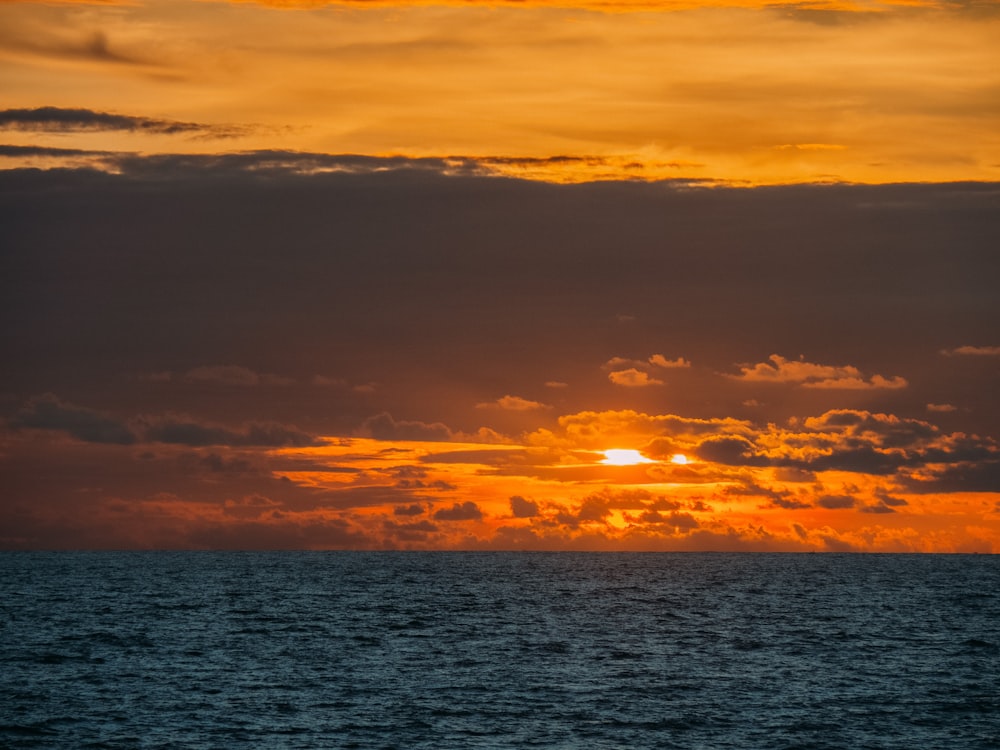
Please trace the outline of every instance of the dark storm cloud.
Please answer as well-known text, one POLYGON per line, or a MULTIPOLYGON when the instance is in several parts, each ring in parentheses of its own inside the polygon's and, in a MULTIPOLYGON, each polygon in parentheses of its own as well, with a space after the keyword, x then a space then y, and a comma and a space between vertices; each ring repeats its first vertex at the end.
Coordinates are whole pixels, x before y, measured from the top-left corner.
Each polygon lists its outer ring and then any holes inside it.
POLYGON ((130 428, 121 422, 94 410, 65 403, 52 394, 46 394, 34 398, 9 421, 10 426, 17 428, 63 431, 84 442, 129 445, 137 442, 137 438, 130 428))
POLYGON ((78 108, 62 108, 49 106, 31 109, 12 109, 0 110, 0 129, 49 132, 108 131, 122 131, 166 135, 193 135, 217 137, 233 137, 247 133, 246 128, 177 121, 110 113, 78 108))

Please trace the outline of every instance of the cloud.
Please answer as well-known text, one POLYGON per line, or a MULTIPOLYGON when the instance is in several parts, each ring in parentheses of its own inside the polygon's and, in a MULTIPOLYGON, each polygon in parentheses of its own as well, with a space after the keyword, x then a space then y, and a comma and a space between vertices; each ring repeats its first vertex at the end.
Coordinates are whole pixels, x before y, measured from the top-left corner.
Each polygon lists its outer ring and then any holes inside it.
POLYGON ((236 457, 228 458, 214 452, 206 455, 193 454, 187 459, 182 458, 182 461, 189 460, 194 460, 199 468, 210 473, 232 475, 262 475, 262 469, 244 458, 236 457))
POLYGON ((31 109, 12 109, 0 110, 0 129, 39 132, 123 131, 165 135, 197 135, 202 137, 225 138, 245 135, 250 129, 242 127, 225 126, 116 114, 85 109, 62 108, 49 106, 31 109))
POLYGON ((10 426, 17 428, 62 431, 83 442, 125 445, 137 443, 137 437, 133 431, 122 422, 94 410, 65 403, 52 394, 45 394, 31 399, 9 422, 10 426))
POLYGON ((887 514, 896 513, 895 509, 887 504, 880 502, 870 504, 861 506, 857 509, 862 513, 873 514, 887 514))
POLYGON ((951 404, 945 403, 940 404, 932 403, 927 403, 926 406, 927 411, 937 413, 948 413, 957 411, 957 407, 951 404))
POLYGON ((419 521, 407 523, 398 523, 387 519, 383 521, 383 528, 399 541, 426 541, 429 535, 439 532, 439 527, 426 519, 419 521))
POLYGON ((828 509, 846 509, 854 507, 856 499, 848 495, 822 495, 816 499, 816 504, 820 507, 828 509))
POLYGON ((941 466, 1000 459, 1000 450, 992 440, 958 433, 946 435, 938 428, 924 421, 856 410, 831 410, 820 416, 805 419, 795 431, 771 425, 743 435, 710 435, 698 442, 690 451, 701 460, 725 466, 748 467, 769 467, 780 470, 784 481, 808 481, 812 472, 841 471, 878 476, 905 476, 918 471, 926 478, 942 474, 941 466))
POLYGON ((705 419, 684 417, 673 414, 657 415, 626 409, 623 410, 583 411, 558 417, 558 429, 554 431, 540 429, 525 438, 530 445, 605 450, 611 442, 632 441, 648 441, 651 449, 655 447, 657 456, 668 456, 680 451, 679 442, 694 441, 709 435, 726 434, 753 435, 753 425, 748 421, 731 418, 719 418, 705 419), (661 445, 652 443, 657 438, 670 438, 661 445))
POLYGON ((648 360, 650 364, 663 368, 691 368, 691 362, 682 357, 673 360, 669 360, 661 354, 654 354, 648 360))
POLYGON ((452 431, 443 423, 427 423, 419 421, 396 420, 386 411, 365 420, 360 429, 361 434, 380 440, 412 440, 445 441, 451 439, 452 431))
POLYGON ((203 424, 195 421, 169 418, 146 420, 146 427, 143 438, 148 442, 185 445, 194 447, 215 445, 257 447, 304 447, 320 444, 318 439, 299 430, 274 423, 251 423, 242 430, 238 431, 222 427, 203 424))
POLYGON ((974 346, 966 345, 951 349, 945 349, 941 350, 941 354, 948 356, 1000 356, 1000 346, 974 346))
POLYGON ((866 381, 859 377, 842 377, 802 383, 803 388, 825 389, 856 390, 885 389, 899 389, 908 387, 909 383, 906 379, 898 376, 887 378, 876 374, 866 381))
MULTIPOLYGON (((901 418, 895 415, 848 409, 833 409, 817 417, 809 417, 803 420, 803 426, 806 430, 823 433, 841 433, 855 441, 859 439, 877 447, 894 448, 913 447, 927 442, 940 436, 940 429, 927 421, 915 419, 901 418)), ((856 441, 853 447, 861 447, 856 441)))
POLYGON ((21 146, 2 144, 0 148, 0 157, 55 157, 59 158, 74 157, 113 157, 118 152, 70 148, 46 147, 34 145, 26 146, 21 146))
POLYGON ((971 492, 1000 493, 1000 455, 996 455, 992 460, 981 460, 974 462, 960 462, 946 466, 936 467, 936 471, 901 478, 900 482, 909 492, 922 493, 971 492))
POLYGON ((741 371, 739 375, 726 374, 729 378, 745 382, 784 383, 798 385, 805 388, 855 390, 886 389, 898 389, 907 387, 908 383, 904 378, 897 376, 887 378, 876 374, 866 380, 860 370, 853 366, 834 366, 811 363, 803 360, 789 360, 777 354, 769 356, 769 361, 755 364, 744 364, 739 366, 741 371))
POLYGON ((539 402, 528 400, 518 396, 506 395, 493 402, 485 402, 476 404, 476 409, 498 409, 508 411, 531 411, 552 408, 549 406, 539 402))
POLYGON ((642 367, 646 366, 646 362, 642 360, 615 356, 605 362, 602 366, 603 369, 608 370, 612 370, 630 367, 642 367))
POLYGON ((435 520, 454 521, 481 520, 483 516, 482 512, 476 503, 471 501, 467 501, 463 503, 454 503, 451 508, 438 509, 434 514, 435 520))
POLYGON ((898 507, 907 506, 908 502, 906 499, 891 495, 888 491, 880 489, 875 491, 876 496, 882 504, 893 507, 898 507))
POLYGON ((393 514, 399 516, 410 516, 423 515, 426 511, 423 505, 413 503, 415 504, 403 505, 398 505, 393 508, 393 514))
POLYGON ((539 515, 539 507, 537 503, 526 499, 517 495, 513 495, 509 499, 512 515, 517 518, 532 518, 539 515))
POLYGON ((658 385, 664 385, 663 381, 652 377, 646 373, 635 368, 628 368, 628 369, 610 372, 608 378, 613 384, 628 387, 642 387, 658 385))
MULTIPOLYGON (((95 410, 66 403, 50 393, 32 399, 7 423, 15 429, 34 429, 63 431, 84 442, 126 445, 141 443, 162 443, 195 447, 214 446, 255 447, 301 447, 322 444, 320 440, 295 428, 271 422, 251 422, 239 430, 201 423, 192 419, 169 417, 142 417, 126 422, 114 419, 95 410)), ((222 471, 221 464, 214 469, 222 471)))
POLYGON ((739 436, 713 436, 699 443, 693 452, 700 459, 728 465, 753 466, 765 466, 770 464, 771 460, 764 456, 758 455, 756 446, 749 439, 739 436))
POLYGON ((281 508, 281 503, 260 494, 254 494, 242 498, 238 500, 228 499, 222 505, 222 514, 236 518, 247 519, 260 518, 262 515, 281 508))

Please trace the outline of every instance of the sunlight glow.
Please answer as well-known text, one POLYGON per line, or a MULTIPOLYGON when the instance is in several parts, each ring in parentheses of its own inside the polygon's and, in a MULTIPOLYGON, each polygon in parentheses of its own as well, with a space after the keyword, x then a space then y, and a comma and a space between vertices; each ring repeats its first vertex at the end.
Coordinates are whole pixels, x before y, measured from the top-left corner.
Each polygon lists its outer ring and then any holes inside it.
POLYGON ((605 457, 600 463, 610 465, 625 466, 646 463, 653 463, 654 461, 642 455, 640 451, 632 449, 609 449, 602 452, 605 457))
POLYGON ((672 464, 683 465, 688 464, 688 458, 683 454, 678 453, 673 455, 670 460, 672 464))

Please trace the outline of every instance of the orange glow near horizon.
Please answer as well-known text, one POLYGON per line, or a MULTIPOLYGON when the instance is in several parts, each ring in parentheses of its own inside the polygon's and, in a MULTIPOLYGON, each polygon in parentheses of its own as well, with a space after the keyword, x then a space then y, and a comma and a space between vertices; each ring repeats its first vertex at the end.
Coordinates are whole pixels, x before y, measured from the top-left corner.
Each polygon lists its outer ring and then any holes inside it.
MULTIPOLYGON (((677 452, 662 464, 633 449, 605 449, 602 463, 617 473, 595 472, 572 456, 576 448, 468 440, 441 442, 332 438, 320 446, 274 450, 274 460, 287 467, 300 463, 311 469, 278 469, 274 476, 306 493, 275 515, 276 503, 248 498, 229 505, 221 517, 239 512, 240 519, 300 528, 333 523, 355 540, 346 546, 428 549, 437 548, 703 550, 734 549, 782 551, 827 550, 954 552, 965 551, 1000 552, 1000 518, 989 509, 997 503, 996 494, 915 494, 876 475, 843 471, 820 471, 810 478, 782 470, 729 466, 708 461, 689 463, 677 452)), ((624 417, 634 422, 646 415, 597 413, 586 418, 594 429, 607 429, 624 417)), ((719 422, 720 435, 736 428, 719 422)), ((682 430, 673 436, 685 442, 682 430)))
MULTIPOLYGON (((580 463, 581 447, 566 428, 585 421, 591 433, 611 438, 619 429, 668 431, 673 445, 728 446, 750 435, 761 446, 774 431, 751 432, 746 423, 698 421, 625 412, 600 412, 561 417, 562 429, 544 444, 537 438, 512 442, 466 438, 442 441, 331 437, 314 446, 255 450, 156 450, 156 457, 141 457, 129 447, 61 443, 60 453, 70 461, 139 463, 146 478, 160 479, 159 492, 121 489, 85 509, 66 506, 45 523, 71 523, 82 529, 112 529, 119 547, 180 548, 252 543, 254 537, 270 541, 265 544, 306 548, 423 549, 674 550, 953 552, 1000 552, 1000 518, 997 493, 921 492, 917 471, 906 482, 856 470, 806 471, 705 461, 682 463, 672 458, 659 463, 632 449, 607 449, 604 465, 580 463), (174 486, 177 460, 257 468, 232 487, 218 485, 218 475, 208 475, 205 482, 174 486), (202 529, 197 537, 211 542, 191 541, 191 529, 202 529)), ((772 463, 795 442, 822 439, 831 448, 848 439, 816 430, 776 436, 789 446, 771 442, 772 463)), ((76 533, 65 544, 78 547, 87 537, 76 533)), ((947 435, 938 443, 947 451, 947 435)))

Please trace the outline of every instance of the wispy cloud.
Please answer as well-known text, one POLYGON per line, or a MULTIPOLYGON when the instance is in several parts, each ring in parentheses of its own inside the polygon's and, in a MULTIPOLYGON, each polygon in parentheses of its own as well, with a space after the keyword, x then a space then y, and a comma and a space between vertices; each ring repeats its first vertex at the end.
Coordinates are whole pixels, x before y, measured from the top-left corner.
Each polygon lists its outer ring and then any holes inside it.
POLYGON ((244 126, 206 124, 111 113, 79 108, 62 108, 49 106, 31 109, 10 109, 0 110, 0 129, 25 131, 62 133, 95 131, 121 131, 163 135, 189 135, 216 138, 231 138, 247 134, 251 129, 244 126))
POLYGON ((950 349, 945 349, 941 350, 941 354, 948 356, 1000 356, 1000 346, 977 346, 965 345, 950 349))

